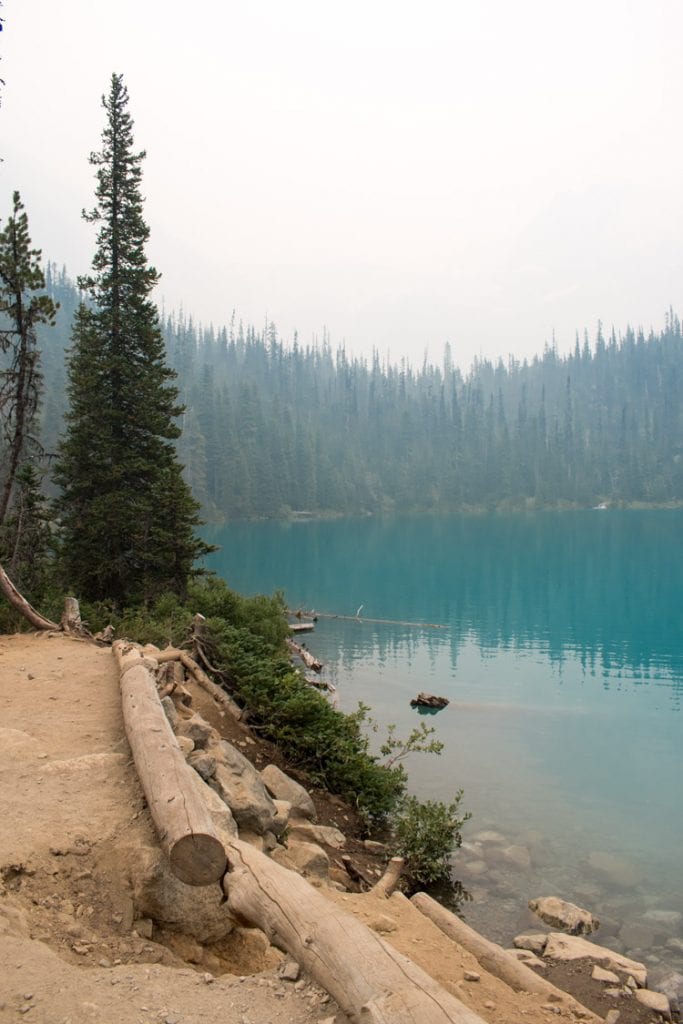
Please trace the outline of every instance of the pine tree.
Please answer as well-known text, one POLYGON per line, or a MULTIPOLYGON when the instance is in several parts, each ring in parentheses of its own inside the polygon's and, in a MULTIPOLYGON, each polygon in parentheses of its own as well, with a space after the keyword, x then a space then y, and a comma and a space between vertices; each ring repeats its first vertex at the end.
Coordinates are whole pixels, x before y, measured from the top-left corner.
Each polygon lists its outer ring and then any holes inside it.
POLYGON ((46 294, 36 294, 46 286, 40 263, 41 251, 31 247, 27 217, 18 191, 13 193, 13 211, 0 235, 0 314, 4 322, 0 334, 0 351, 9 354, 6 364, 0 371, 0 419, 2 426, 2 462, 0 498, 0 525, 4 522, 11 503, 16 478, 22 463, 39 446, 36 435, 36 418, 41 392, 40 353, 36 341, 36 330, 39 324, 53 324, 57 307, 46 294))
POLYGON ((150 295, 160 276, 147 261, 144 249, 150 232, 143 218, 141 167, 145 152, 134 152, 132 119, 128 111, 128 93, 121 76, 113 74, 109 93, 102 101, 106 114, 101 151, 91 155, 90 162, 96 169, 96 208, 84 218, 99 225, 92 275, 78 281, 89 302, 81 304, 75 317, 68 369, 69 410, 55 477, 62 490, 57 506, 61 519, 64 566, 70 583, 85 599, 109 599, 118 607, 152 600, 167 589, 184 594, 195 560, 209 549, 196 536, 199 507, 182 477, 174 445, 181 432, 174 421, 181 413, 174 371, 168 367, 157 312, 150 295))

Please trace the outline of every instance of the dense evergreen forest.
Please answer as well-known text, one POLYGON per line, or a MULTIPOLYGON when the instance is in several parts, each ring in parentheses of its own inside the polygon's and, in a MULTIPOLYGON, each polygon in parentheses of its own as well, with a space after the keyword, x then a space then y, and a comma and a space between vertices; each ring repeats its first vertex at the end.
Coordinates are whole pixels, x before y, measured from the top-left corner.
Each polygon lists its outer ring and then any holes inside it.
MULTIPOLYGON (((478 360, 464 376, 447 345, 441 366, 388 365, 376 355, 370 360, 349 357, 343 347, 334 350, 325 338, 317 345, 286 344, 270 322, 261 330, 234 323, 220 329, 199 327, 183 314, 161 319, 169 364, 177 371, 180 396, 185 405, 178 448, 188 481, 209 519, 279 516, 294 510, 351 514, 574 505, 585 506, 601 502, 658 504, 683 501, 683 345, 679 319, 670 311, 662 331, 647 336, 628 327, 622 335, 585 334, 566 358, 549 346, 532 362, 478 360)), ((80 294, 65 272, 49 266, 46 290, 60 305, 57 327, 45 331, 42 345, 46 392, 42 416, 44 446, 53 452, 63 419, 64 353, 80 294)))

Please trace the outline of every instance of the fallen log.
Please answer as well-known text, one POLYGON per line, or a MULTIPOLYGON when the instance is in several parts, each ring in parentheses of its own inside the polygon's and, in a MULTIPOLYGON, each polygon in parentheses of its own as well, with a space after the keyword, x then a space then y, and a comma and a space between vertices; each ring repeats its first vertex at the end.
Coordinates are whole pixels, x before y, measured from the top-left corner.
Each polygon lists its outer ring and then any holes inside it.
POLYGON ((16 588, 2 566, 0 564, 0 589, 12 606, 33 626, 39 630, 59 630, 60 626, 38 613, 16 588))
POLYGON ((292 653, 299 657, 306 667, 316 672, 320 672, 323 667, 323 663, 312 655, 304 646, 298 644, 290 638, 287 638, 285 642, 292 653))
MULTIPOLYGON (((447 910, 436 901, 424 893, 417 893, 410 899, 414 906, 427 917, 449 938, 472 954, 484 969, 505 983, 516 992, 526 992, 538 994, 556 1001, 558 1005, 581 1006, 573 998, 550 983, 496 944, 486 939, 451 912, 447 910)), ((586 1019, 598 1020, 596 1016, 586 1010, 586 1019)))
POLYGON ((124 723, 135 764, 160 841, 175 876, 186 884, 199 886, 214 883, 222 877, 227 867, 226 855, 206 806, 199 796, 187 765, 158 698, 155 679, 148 659, 143 658, 140 649, 123 641, 116 641, 113 646, 119 666, 124 723))
POLYGON ((231 867, 223 882, 229 910, 240 920, 263 930, 273 943, 296 959, 337 1002, 353 1021, 369 1024, 484 1024, 481 1018, 443 988, 419 967, 396 950, 360 921, 331 902, 299 875, 281 866, 254 848, 237 839, 231 839, 226 845, 231 867))
POLYGON ((231 697, 220 687, 216 684, 187 652, 176 648, 169 647, 161 651, 150 649, 150 654, 161 664, 171 661, 179 661, 201 687, 207 692, 226 710, 238 721, 242 720, 243 712, 231 697))
POLYGON ((392 895, 399 883, 405 864, 405 859, 399 856, 395 856, 390 859, 384 873, 378 882, 372 887, 371 891, 373 894, 387 898, 392 895))

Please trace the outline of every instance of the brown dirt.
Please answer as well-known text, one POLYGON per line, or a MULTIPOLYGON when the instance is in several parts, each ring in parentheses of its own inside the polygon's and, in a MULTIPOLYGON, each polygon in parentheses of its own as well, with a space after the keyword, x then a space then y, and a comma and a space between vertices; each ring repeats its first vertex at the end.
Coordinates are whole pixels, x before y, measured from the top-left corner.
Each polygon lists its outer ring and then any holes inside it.
MULTIPOLYGON (((0 1024, 25 1020, 49 1024, 71 1024, 90 1020, 126 1024, 198 1024, 203 1021, 230 1024, 312 1024, 323 1021, 348 1024, 346 1017, 308 977, 289 983, 277 974, 283 958, 256 930, 242 930, 215 948, 204 948, 186 937, 152 930, 150 939, 133 929, 134 908, 121 871, 111 869, 114 848, 154 845, 154 834, 123 731, 117 673, 111 651, 84 642, 44 635, 0 636, 0 922, 0 1024)), ((576 1020, 567 1005, 548 1007, 541 998, 515 993, 485 972, 470 955, 448 940, 401 895, 382 901, 368 894, 334 893, 330 896, 363 919, 491 1024, 522 1021, 538 1024, 560 1017, 576 1020), (464 980, 466 970, 480 975, 477 982, 464 980)), ((313 791, 320 821, 338 826, 349 838, 349 852, 355 866, 371 880, 381 872, 381 864, 362 844, 360 823, 352 808, 328 794, 313 791)), ((285 766, 279 753, 219 711, 203 691, 192 689, 194 707, 259 766, 270 760, 285 766)), ((596 1003, 600 987, 581 972, 559 967, 550 977, 603 1015, 613 1004, 596 1003)), ((636 1024, 636 1018, 623 1012, 618 1024, 636 1024)), ((654 1019, 645 1010, 637 1024, 654 1019)))

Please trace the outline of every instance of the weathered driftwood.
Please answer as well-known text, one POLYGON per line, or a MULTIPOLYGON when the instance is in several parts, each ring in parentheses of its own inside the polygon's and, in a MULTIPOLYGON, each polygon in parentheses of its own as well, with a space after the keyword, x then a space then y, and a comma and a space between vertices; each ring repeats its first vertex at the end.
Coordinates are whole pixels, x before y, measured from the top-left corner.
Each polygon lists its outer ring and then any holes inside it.
POLYGON ((372 887, 371 892, 377 896, 388 897, 394 892, 399 882, 405 863, 405 858, 398 856, 391 858, 380 880, 372 887))
POLYGON ((154 651, 153 656, 160 664, 170 661, 179 661, 201 687, 207 692, 227 711, 239 722, 243 717, 242 711, 232 698, 208 676, 187 651, 175 648, 169 647, 161 651, 154 651))
POLYGON ((439 709, 446 707, 449 703, 449 699, 445 697, 432 695, 420 691, 416 697, 409 702, 412 707, 425 707, 439 709))
MULTIPOLYGON (((465 923, 425 893, 417 893, 411 899, 412 904, 432 921, 442 932, 473 955, 484 969, 502 981, 515 991, 521 991, 538 994, 547 998, 551 996, 559 1004, 580 1006, 572 997, 554 986, 496 944, 486 939, 465 923)), ((598 1019, 586 1010, 587 1019, 598 1019)))
POLYGON ((292 653, 299 657, 306 667, 316 672, 320 672, 323 667, 323 663, 312 655, 304 646, 298 644, 288 637, 285 642, 292 653))
POLYGON ((190 885, 206 885, 219 881, 226 869, 226 855, 206 806, 199 796, 191 775, 192 769, 187 766, 159 700, 152 668, 139 649, 123 641, 117 641, 113 646, 119 664, 124 723, 139 778, 164 851, 177 878, 190 885))
POLYGON ((231 867, 223 882, 229 909, 239 919, 263 930, 273 943, 295 958, 330 994, 353 1020, 365 1024, 483 1024, 481 1018, 443 988, 420 968, 393 948, 359 920, 335 905, 297 874, 281 866, 254 848, 237 839, 231 839, 226 845, 231 867))
POLYGON ((59 625, 46 618, 36 611, 17 589, 1 565, 0 566, 0 589, 12 606, 17 609, 28 622, 38 630, 59 630, 59 625))

